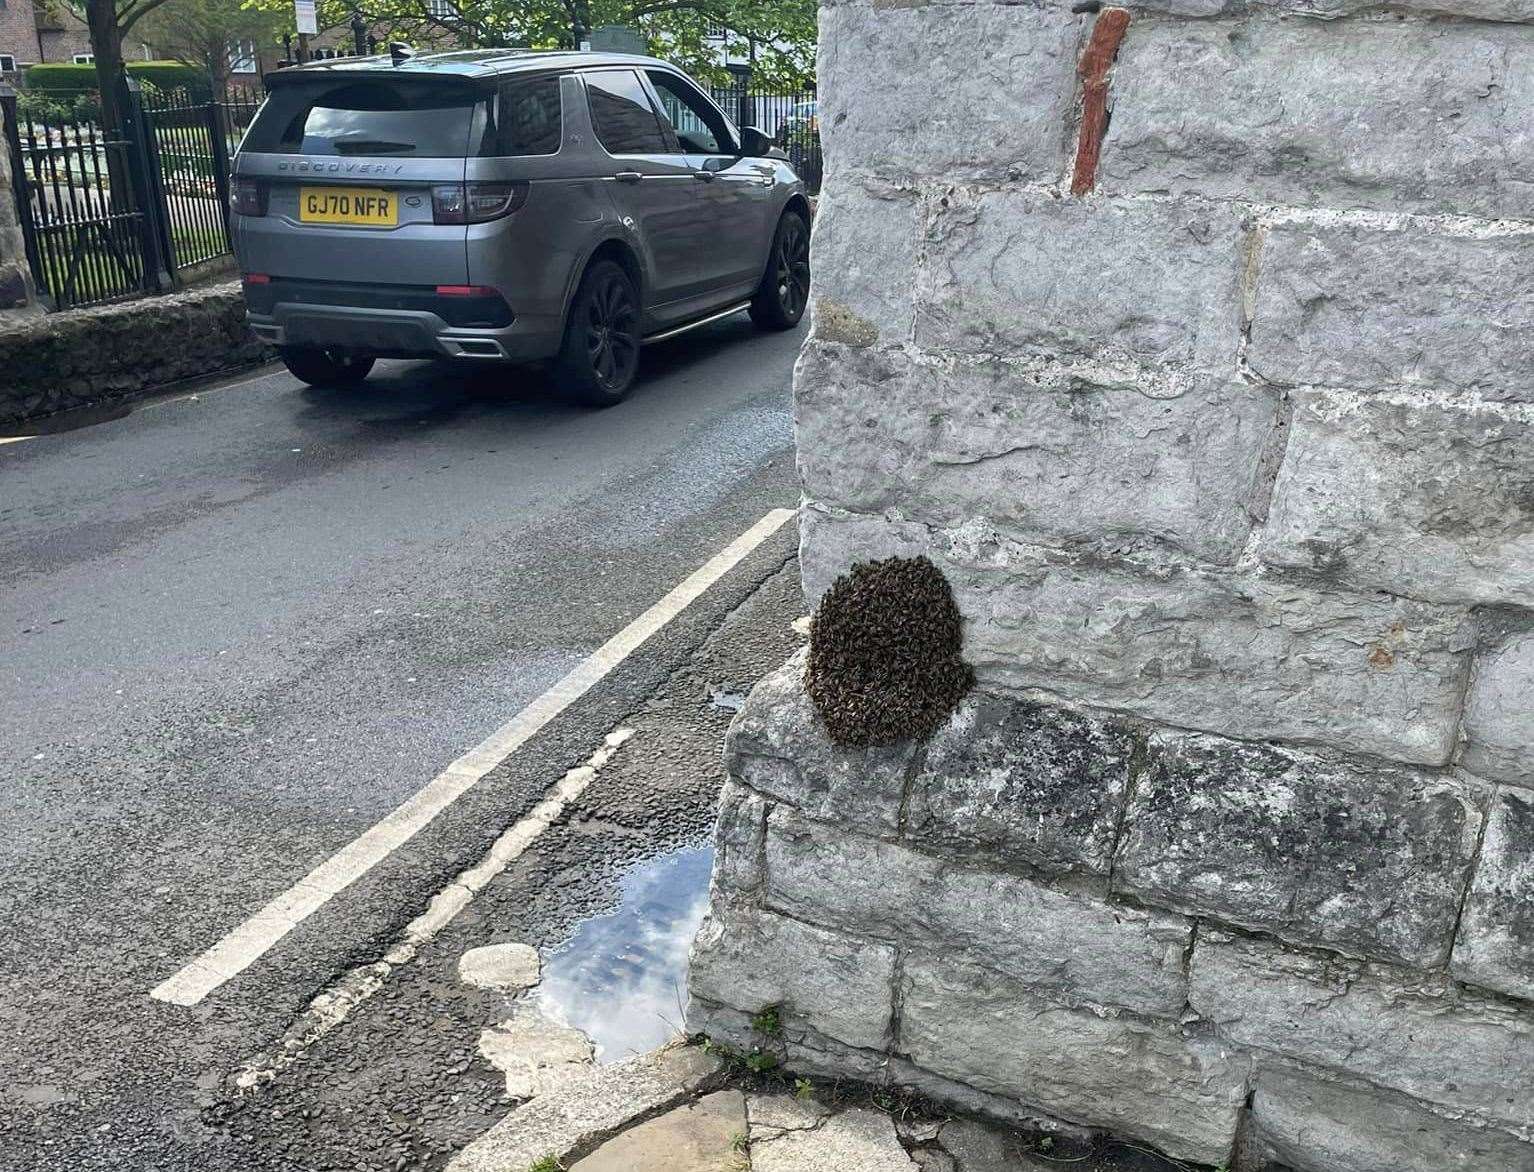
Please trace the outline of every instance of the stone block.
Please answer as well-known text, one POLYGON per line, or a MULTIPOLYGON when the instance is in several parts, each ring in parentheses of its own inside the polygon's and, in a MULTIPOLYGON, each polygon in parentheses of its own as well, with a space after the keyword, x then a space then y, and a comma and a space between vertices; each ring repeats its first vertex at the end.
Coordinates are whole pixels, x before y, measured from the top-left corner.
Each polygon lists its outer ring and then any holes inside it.
POLYGON ((795 382, 799 470, 808 497, 864 513, 895 506, 925 521, 946 524, 981 515, 1046 544, 1068 547, 1168 546, 1212 563, 1234 563, 1251 529, 1265 442, 1273 435, 1278 403, 1272 392, 1233 381, 1190 386, 1181 394, 1158 398, 1128 387, 1102 386, 1013 363, 958 361, 812 342, 802 352, 795 382))
POLYGON ((1478 775, 1534 789, 1534 707, 1528 702, 1534 687, 1534 633, 1525 632, 1512 635, 1477 658, 1467 701, 1464 723, 1465 745, 1461 760, 1464 766, 1478 775))
POLYGON ((732 778, 726 780, 722 790, 714 834, 714 857, 711 880, 712 895, 736 898, 757 893, 764 880, 763 855, 767 801, 759 794, 732 778))
POLYGON ((908 742, 859 750, 832 744, 803 686, 806 651, 801 650, 780 668, 761 679, 730 726, 726 741, 726 766, 730 773, 771 798, 788 801, 812 817, 844 823, 865 832, 894 834, 898 830, 905 780, 916 746, 908 742))
POLYGON ((887 1045, 893 993, 894 948, 806 924, 763 910, 714 902, 694 941, 689 962, 689 991, 692 996, 754 1014, 776 1005, 786 1023, 801 1023, 847 1046, 881 1050, 887 1045))
POLYGON ((1255 576, 1065 555, 1015 541, 981 521, 948 528, 810 509, 802 514, 801 573, 811 601, 857 559, 927 554, 947 576, 966 622, 964 652, 984 689, 1044 689, 1067 702, 1128 712, 1188 728, 1253 739, 1282 738, 1425 764, 1446 764, 1453 747, 1475 627, 1465 609, 1383 596, 1356 596, 1255 576))
POLYGON ((1482 820, 1483 791, 1457 779, 1355 758, 1319 755, 1214 737, 1164 732, 1151 737, 1146 765, 1129 804, 1114 873, 1114 889, 1151 903, 1267 931, 1302 944, 1316 943, 1355 955, 1429 966, 1446 963, 1482 820))
POLYGON ((919 200, 914 189, 867 178, 831 176, 819 198, 812 235, 812 256, 817 304, 814 314, 815 336, 867 345, 877 340, 893 345, 908 341, 914 325, 913 285, 920 228, 919 200))
POLYGON ((1148 1022, 1129 1015, 1102 1015, 1049 1003, 1035 986, 950 958, 915 952, 906 959, 901 980, 902 1010, 896 1048, 916 1065, 962 1084, 1029 1104, 1071 1122, 1100 1127, 1145 1140, 1176 1157, 1213 1165, 1228 1159, 1246 1094, 1248 1066, 1239 1054, 1215 1042, 1190 1035, 1173 1022, 1148 1022))
POLYGON ((1058 706, 972 694, 928 744, 925 757, 911 784, 905 831, 908 838, 1012 865, 1023 863, 1048 873, 1108 874, 1118 824, 1139 739, 1132 727, 1120 721, 1097 718, 1058 706))
POLYGON ((1346 960, 1332 955, 1291 951, 1277 944, 1202 931, 1193 950, 1190 1006, 1229 1041, 1367 1080, 1372 1083, 1486 1121, 1512 1127, 1526 1126, 1534 1110, 1534 1007, 1476 993, 1440 977, 1346 960))
POLYGON ((1497 792, 1489 814, 1478 864, 1464 911, 1451 967, 1454 974, 1464 980, 1534 1002, 1534 792, 1504 787, 1497 792))
POLYGON ((1298 1071, 1265 1065, 1258 1076, 1251 1106, 1249 1137, 1267 1158, 1297 1172, 1511 1172, 1534 1172, 1534 1147, 1500 1131, 1470 1127, 1426 1111, 1401 1096, 1370 1088, 1322 1080, 1298 1071))
POLYGON ((1296 392, 1288 442, 1259 551, 1268 564, 1305 569, 1358 590, 1379 590, 1437 601, 1534 605, 1534 407, 1485 403, 1451 405, 1352 392, 1296 392))
MULTIPOLYGON (((1138 20, 1130 24, 1112 79, 1113 116, 1098 170, 1098 189, 1111 192, 1168 192, 1292 205, 1515 217, 1534 216, 1534 78, 1519 64, 1534 55, 1534 28, 1497 27, 1459 22, 1357 21, 1330 27, 1320 22, 1253 19, 1203 22, 1138 20)), ((1484 0, 1487 8, 1515 7, 1521 0, 1484 0)), ((1336 0, 1321 0, 1321 7, 1342 8, 1336 0)))
POLYGON ((937 858, 895 843, 883 842, 810 821, 781 806, 769 814, 766 852, 768 877, 766 901, 773 908, 855 934, 984 957, 994 968, 1071 1000, 1128 1008, 1147 1014, 1176 1015, 1184 1005, 1186 989, 1183 959, 1192 925, 1181 916, 1110 906, 1101 901, 1044 887, 1020 876, 937 858))
POLYGON ((877 12, 859 5, 824 9, 819 30, 820 117, 828 175, 867 168, 941 176, 974 175, 1050 180, 1065 168, 1068 144, 1062 131, 1074 102, 1076 55, 1082 21, 1063 9, 991 6, 968 9, 963 20, 938 8, 887 6, 877 12))
POLYGON ((1534 231, 1478 236, 1451 236, 1412 230, 1388 231, 1354 226, 1293 223, 1273 226, 1263 246, 1247 358, 1252 370, 1275 383, 1373 391, 1399 389, 1466 390, 1492 400, 1534 402, 1534 382, 1527 373, 1534 364, 1534 231))
POLYGON ((1233 371, 1241 328, 1242 217, 1228 206, 1057 199, 1047 195, 1003 189, 986 191, 950 190, 932 211, 917 289, 916 339, 923 347, 989 355, 1037 357, 1196 377, 1233 371))
POLYGON ((882 1081, 889 1064, 888 1051, 850 1047, 814 1030, 799 1017, 790 1014, 782 1019, 782 1029, 778 1037, 766 1037, 752 1025, 754 1015, 690 995, 686 1010, 686 1026, 689 1033, 706 1035, 711 1041, 744 1052, 757 1050, 770 1055, 776 1068, 794 1073, 832 1079, 849 1078, 869 1082, 882 1081))

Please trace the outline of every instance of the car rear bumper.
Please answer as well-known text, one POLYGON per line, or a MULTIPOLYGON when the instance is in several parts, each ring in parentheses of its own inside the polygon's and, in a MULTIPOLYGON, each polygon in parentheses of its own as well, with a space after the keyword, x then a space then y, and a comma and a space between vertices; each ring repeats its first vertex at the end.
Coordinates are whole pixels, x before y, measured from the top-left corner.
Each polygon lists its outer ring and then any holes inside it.
POLYGON ((524 361, 549 357, 558 350, 560 323, 529 315, 517 315, 499 294, 456 295, 439 293, 435 287, 348 284, 272 277, 266 282, 244 284, 249 326, 257 336, 275 345, 303 346, 389 357, 524 361))

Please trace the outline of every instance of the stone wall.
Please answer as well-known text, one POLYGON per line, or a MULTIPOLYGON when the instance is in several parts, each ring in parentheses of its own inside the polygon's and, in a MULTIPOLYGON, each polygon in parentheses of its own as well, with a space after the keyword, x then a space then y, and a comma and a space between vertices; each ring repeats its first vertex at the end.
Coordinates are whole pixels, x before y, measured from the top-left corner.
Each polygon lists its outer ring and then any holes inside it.
POLYGON ((46 315, 0 315, 0 426, 65 410, 128 399, 173 382, 203 377, 273 359, 273 350, 250 333, 245 323, 245 305, 239 282, 228 282, 182 293, 46 315))
MULTIPOLYGON (((10 152, 0 140, 0 311, 24 311, 33 308, 34 296, 12 181, 10 152)), ((31 16, 31 7, 17 6, 16 11, 25 11, 29 20, 31 16)), ((0 21, 6 16, 7 10, 0 7, 0 21)))
POLYGON ((810 602, 857 561, 924 553, 944 571, 959 603, 979 688, 932 742, 855 752, 830 745, 804 693, 798 660, 758 686, 732 731, 710 915, 694 947, 688 1024, 733 1045, 777 1049, 796 1070, 905 1084, 973 1109, 1136 1137, 1193 1162, 1313 1172, 1534 1171, 1534 346, 1534 4, 1527 0, 1170 0, 1073 16, 1064 4, 837 0, 821 9, 821 113, 829 175, 813 237, 817 303, 795 382, 803 508, 801 566, 810 602), (775 1005, 783 1028, 765 1035, 750 1015, 775 1005))

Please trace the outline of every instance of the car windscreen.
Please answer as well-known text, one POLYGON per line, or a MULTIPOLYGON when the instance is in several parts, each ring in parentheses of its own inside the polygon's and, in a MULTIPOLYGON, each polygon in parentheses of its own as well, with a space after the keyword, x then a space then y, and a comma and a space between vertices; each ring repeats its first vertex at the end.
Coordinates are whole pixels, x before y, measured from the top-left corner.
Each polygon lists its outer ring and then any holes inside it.
POLYGON ((467 86, 424 82, 351 79, 287 85, 276 88, 245 136, 240 149, 251 152, 339 156, 353 155, 434 158, 479 155, 478 144, 469 150, 471 136, 483 135, 485 96, 467 86))

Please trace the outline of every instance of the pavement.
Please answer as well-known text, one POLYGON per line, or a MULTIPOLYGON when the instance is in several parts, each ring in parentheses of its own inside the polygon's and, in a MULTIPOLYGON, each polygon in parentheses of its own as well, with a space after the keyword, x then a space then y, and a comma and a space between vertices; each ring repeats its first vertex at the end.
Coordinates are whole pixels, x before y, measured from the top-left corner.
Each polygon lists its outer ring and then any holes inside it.
POLYGON ((423 364, 387 363, 359 390, 314 392, 275 370, 56 425, 56 433, 0 444, 0 974, 0 1166, 10 1171, 440 1168, 576 1068, 601 1070, 667 1042, 680 1022, 682 955, 703 905, 720 738, 745 689, 800 639, 794 522, 776 511, 796 507, 788 381, 801 335, 759 335, 740 317, 653 349, 633 399, 605 413, 563 407, 536 372, 463 374, 423 364), (459 973, 465 954, 512 942, 538 953, 538 985, 514 992, 459 973), (526 1060, 529 1037, 548 1059, 526 1060))

